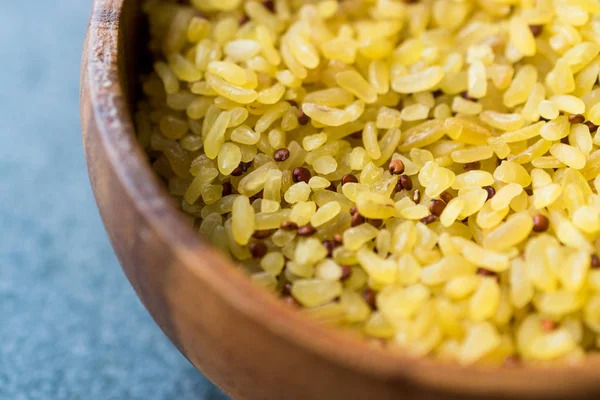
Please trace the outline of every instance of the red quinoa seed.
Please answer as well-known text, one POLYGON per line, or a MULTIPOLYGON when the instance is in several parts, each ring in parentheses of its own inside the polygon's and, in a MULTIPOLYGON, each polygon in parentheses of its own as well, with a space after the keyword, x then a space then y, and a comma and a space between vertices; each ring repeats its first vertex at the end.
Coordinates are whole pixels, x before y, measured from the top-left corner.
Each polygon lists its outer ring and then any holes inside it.
POLYGON ((312 225, 308 224, 309 225, 302 226, 297 229, 297 235, 305 237, 306 236, 311 236, 316 233, 316 230, 312 225))
POLYGON ((290 231, 294 231, 298 229, 298 225, 295 223, 291 221, 283 221, 282 223, 281 221, 280 228, 283 230, 290 231))
POLYGON ((376 302, 376 292, 374 291, 370 288, 364 288, 362 292, 362 296, 365 301, 370 307, 371 309, 375 310, 377 309, 376 302))
POLYGON ((281 148, 277 150, 276 150, 273 157, 277 162, 282 162, 286 160, 290 157, 290 151, 286 148, 281 148))
POLYGON ((541 326, 543 331, 547 333, 554 331, 557 327, 557 323, 555 321, 548 319, 543 319, 541 322, 541 326))
POLYGON ((549 225, 549 221, 547 217, 541 214, 538 214, 533 217, 533 231, 538 232, 544 232, 548 229, 549 225))
POLYGON ((262 241, 258 241, 254 242, 251 242, 248 246, 248 247, 253 258, 261 258, 265 256, 268 250, 266 244, 262 241))
POLYGON ((486 186, 482 188, 487 191, 487 200, 489 200, 493 198, 496 193, 495 189, 491 186, 486 186))
POLYGON ((341 281, 345 281, 346 280, 350 277, 352 273, 352 269, 350 266, 346 265, 341 265, 342 273, 340 279, 341 281))
POLYGON ((404 163, 399 159, 395 159, 390 162, 389 166, 389 170, 390 174, 395 175, 399 175, 403 173, 405 169, 404 163))
POLYGON ((593 254, 591 257, 591 268, 594 269, 599 269, 600 267, 600 258, 597 254, 593 254))
POLYGON ((311 174, 309 170, 303 167, 298 167, 293 170, 293 174, 292 177, 294 182, 297 183, 302 181, 303 182, 308 183, 311 177, 311 174))

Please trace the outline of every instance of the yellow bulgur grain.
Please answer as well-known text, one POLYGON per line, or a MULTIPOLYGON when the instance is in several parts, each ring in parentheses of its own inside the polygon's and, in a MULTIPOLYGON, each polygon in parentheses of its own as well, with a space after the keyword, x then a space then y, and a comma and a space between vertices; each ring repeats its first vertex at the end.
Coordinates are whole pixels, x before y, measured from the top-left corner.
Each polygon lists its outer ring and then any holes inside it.
POLYGON ((140 143, 181 209, 190 216, 201 236, 244 265, 253 282, 278 295, 292 296, 307 316, 379 340, 391 348, 415 356, 432 356, 468 364, 503 364, 509 357, 528 364, 543 361, 577 362, 600 347, 600 141, 600 44, 600 6, 596 0, 521 2, 496 0, 409 2, 391 0, 310 2, 278 0, 272 3, 249 0, 200 1, 146 0, 143 8, 149 18, 152 71, 142 79, 143 98, 136 116, 140 143))

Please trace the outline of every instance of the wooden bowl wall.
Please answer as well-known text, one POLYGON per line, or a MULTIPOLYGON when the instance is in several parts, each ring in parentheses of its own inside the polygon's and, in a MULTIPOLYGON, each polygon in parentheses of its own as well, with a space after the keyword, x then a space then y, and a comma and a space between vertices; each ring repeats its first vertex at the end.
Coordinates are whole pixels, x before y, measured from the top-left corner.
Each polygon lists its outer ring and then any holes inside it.
POLYGON ((138 70, 143 27, 139 0, 95 0, 83 54, 81 82, 81 112, 84 146, 91 181, 102 218, 114 249, 128 278, 141 300, 158 324, 184 355, 201 371, 226 392, 238 399, 401 399, 600 398, 600 360, 595 356, 578 366, 492 368, 468 367, 426 359, 413 359, 379 349, 302 317, 256 287, 223 256, 200 239, 172 203, 161 183, 153 173, 136 141, 132 115, 137 93, 138 70))

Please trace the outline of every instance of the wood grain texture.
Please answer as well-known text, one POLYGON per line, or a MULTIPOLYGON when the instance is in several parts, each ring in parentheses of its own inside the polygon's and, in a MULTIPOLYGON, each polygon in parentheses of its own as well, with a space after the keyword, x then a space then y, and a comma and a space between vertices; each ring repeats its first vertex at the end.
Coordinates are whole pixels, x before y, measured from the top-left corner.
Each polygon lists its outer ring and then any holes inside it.
POLYGON ((461 367, 428 359, 411 359, 375 348, 305 318, 254 287, 229 261, 200 239, 170 202, 165 190, 149 168, 144 155, 136 143, 131 111, 135 98, 137 42, 140 23, 139 0, 95 0, 83 54, 81 84, 81 112, 84 146, 90 178, 101 215, 113 247, 130 282, 155 320, 186 357, 211 380, 236 399, 299 399, 405 399, 446 400, 472 398, 498 399, 503 398, 600 398, 600 359, 594 356, 580 366, 493 368, 461 367))

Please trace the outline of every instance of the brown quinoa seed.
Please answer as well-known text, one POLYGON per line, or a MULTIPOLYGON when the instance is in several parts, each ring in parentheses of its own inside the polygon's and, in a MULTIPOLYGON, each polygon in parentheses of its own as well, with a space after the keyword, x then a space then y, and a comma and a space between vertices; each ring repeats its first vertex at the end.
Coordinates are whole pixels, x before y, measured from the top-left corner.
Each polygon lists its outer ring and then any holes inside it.
POLYGON ((399 175, 403 173, 405 169, 404 163, 399 159, 395 159, 390 162, 389 166, 389 170, 390 174, 395 175, 399 175))
POLYGON ((417 189, 415 189, 412 196, 412 200, 417 204, 419 204, 421 199, 421 194, 419 190, 417 189))
POLYGON ((239 166, 232 171, 230 175, 236 177, 241 176, 243 173, 243 171, 241 167, 239 166))
POLYGON ((247 172, 250 167, 252 163, 251 161, 249 162, 241 162, 239 166, 242 170, 243 173, 247 172))
POLYGON ((403 189, 408 191, 412 190, 413 186, 411 178, 407 175, 404 174, 399 177, 399 183, 401 183, 403 189))
POLYGON ((440 217, 446 206, 446 204, 443 200, 432 199, 429 205, 429 209, 432 215, 440 217))
POLYGON ((309 225, 302 226, 297 229, 297 234, 298 236, 302 236, 304 237, 314 235, 312 234, 316 233, 316 230, 312 225, 308 224, 309 225))
POLYGON ((326 248, 328 257, 332 257, 334 249, 339 246, 339 243, 338 243, 333 240, 326 240, 322 242, 322 245, 326 248))
POLYGON ((568 119, 571 124, 582 123, 584 123, 585 119, 585 118, 583 115, 579 114, 573 114, 569 115, 568 119))
POLYGON ((290 221, 283 221, 282 223, 281 221, 280 228, 283 230, 290 231, 294 231, 298 229, 298 225, 294 222, 290 221))
POLYGON ((542 33, 543 29, 543 25, 529 25, 529 28, 534 37, 537 37, 542 33))
POLYGON ((596 125, 590 121, 585 122, 585 123, 588 127, 590 131, 590 133, 595 133, 598 129, 598 125, 596 125))
POLYGON ((230 182, 224 182, 222 185, 223 188, 222 193, 222 197, 228 196, 228 195, 232 194, 232 186, 230 182))
POLYGON ((341 265, 341 271, 342 269, 340 280, 343 281, 347 280, 350 277, 352 273, 352 269, 350 266, 346 265, 341 265))
POLYGON ((257 193, 249 198, 250 202, 253 202, 258 199, 262 199, 264 195, 264 190, 262 190, 257 193))
POLYGON ((596 269, 600 268, 600 258, 597 254, 593 254, 591 257, 591 267, 592 269, 596 269))
POLYGON ((303 126, 307 125, 310 121, 310 117, 303 112, 301 108, 299 108, 297 116, 298 118, 298 123, 303 126))
POLYGON ((247 14, 243 14, 240 18, 239 23, 240 26, 243 25, 249 21, 250 19, 247 14))
POLYGON ((355 139, 362 139, 362 131, 358 131, 349 135, 350 138, 355 139))
POLYGON ((436 215, 429 215, 420 219, 420 222, 426 225, 428 225, 436 221, 437 217, 436 215))
POLYGON ((275 4, 273 0, 265 0, 267 1, 263 1, 263 6, 268 10, 273 13, 274 11, 275 13, 275 4))
POLYGON ((274 230, 258 230, 254 232, 253 237, 257 239, 264 239, 268 237, 274 233, 274 230))
POLYGON ((261 258, 265 255, 266 255, 268 249, 265 243, 261 241, 257 241, 255 242, 251 242, 248 247, 253 258, 261 258))
POLYGON ((548 229, 549 225, 549 221, 547 217, 541 214, 538 214, 533 217, 533 231, 538 232, 544 232, 548 229))
POLYGON ((463 165, 463 169, 468 171, 475 170, 479 170, 481 167, 481 163, 478 161, 473 162, 467 163, 463 165))
POLYGON ((292 178, 295 183, 302 182, 308 183, 311 177, 311 174, 309 170, 303 167, 298 167, 294 169, 292 178))
POLYGON ((557 323, 554 321, 549 319, 545 319, 541 321, 541 326, 543 331, 547 333, 554 331, 557 327, 557 323))
POLYGON ((447 204, 451 201, 453 197, 449 192, 445 191, 440 194, 440 199, 446 203, 447 204))
POLYGON ((495 189, 491 186, 486 186, 482 188, 487 191, 487 200, 489 200, 493 198, 496 193, 495 189))
POLYGON ((358 183, 358 180, 355 175, 351 174, 347 174, 343 176, 341 180, 342 185, 344 185, 347 183, 358 183))
POLYGON ((274 157, 275 161, 280 162, 282 162, 286 160, 290 157, 290 151, 286 148, 281 148, 277 150, 276 150, 273 157, 274 157))
POLYGON ((337 233, 333 235, 333 240, 338 243, 341 244, 343 244, 343 236, 341 234, 337 233))
POLYGON ((577 346, 578 357, 595 357, 600 344, 585 325, 594 325, 600 292, 600 228, 586 219, 599 191, 600 107, 595 104, 600 87, 594 32, 600 22, 587 4, 600 0, 338 0, 257 0, 212 2, 204 14, 192 6, 201 0, 142 0, 182 8, 173 12, 149 5, 144 8, 148 23, 148 72, 138 77, 144 89, 135 112, 142 147, 165 188, 202 237, 207 235, 233 259, 251 280, 294 308, 325 319, 357 301, 360 311, 341 327, 362 332, 360 340, 393 348, 407 327, 386 320, 426 301, 429 307, 410 315, 413 322, 448 308, 460 308, 461 341, 439 320, 430 321, 404 346, 407 353, 420 352, 423 340, 434 336, 438 343, 425 357, 446 359, 459 365, 514 364, 542 366, 551 355, 560 363, 569 363, 570 351, 560 340, 503 346, 519 336, 523 321, 535 319, 534 331, 549 338, 580 323, 585 331, 577 346), (535 270, 535 254, 551 251, 545 271, 535 270), (458 270, 467 262, 467 281, 455 280, 445 267, 458 270), (537 282, 532 293, 529 280, 543 280, 547 271, 558 286, 537 282), (569 41, 554 36, 567 21, 569 41), (582 285, 583 296, 560 296, 582 285), (575 90, 566 89, 572 78, 578 80, 575 90), (520 201, 509 201, 518 188, 520 201), (492 3, 512 3, 495 10, 492 3), (455 11, 449 3, 465 3, 455 11), (592 15, 591 23, 575 23, 592 15), (407 274, 396 271, 400 261, 407 274), (486 350, 500 339, 497 350, 486 350), (470 29, 483 26, 471 38, 470 29))
POLYGON ((495 278, 498 282, 499 280, 499 276, 496 272, 483 268, 479 267, 476 272, 478 276, 479 275, 485 277, 495 278))
POLYGON ((365 222, 365 218, 357 212, 353 213, 355 214, 352 214, 351 222, 351 226, 354 227, 362 224, 365 222))
POLYGON ((403 186, 400 180, 398 180, 394 188, 394 191, 395 193, 400 192, 405 189, 403 187, 403 186))
POLYGON ((467 91, 465 91, 461 93, 461 97, 469 101, 476 102, 478 99, 475 98, 470 96, 469 95, 467 91))
POLYGON ((383 224, 383 220, 379 219, 368 219, 368 223, 377 228, 381 228, 383 224))
POLYGON ((370 308, 374 310, 377 309, 376 302, 376 292, 371 289, 372 288, 364 288, 362 292, 362 296, 365 301, 370 307, 370 308))

